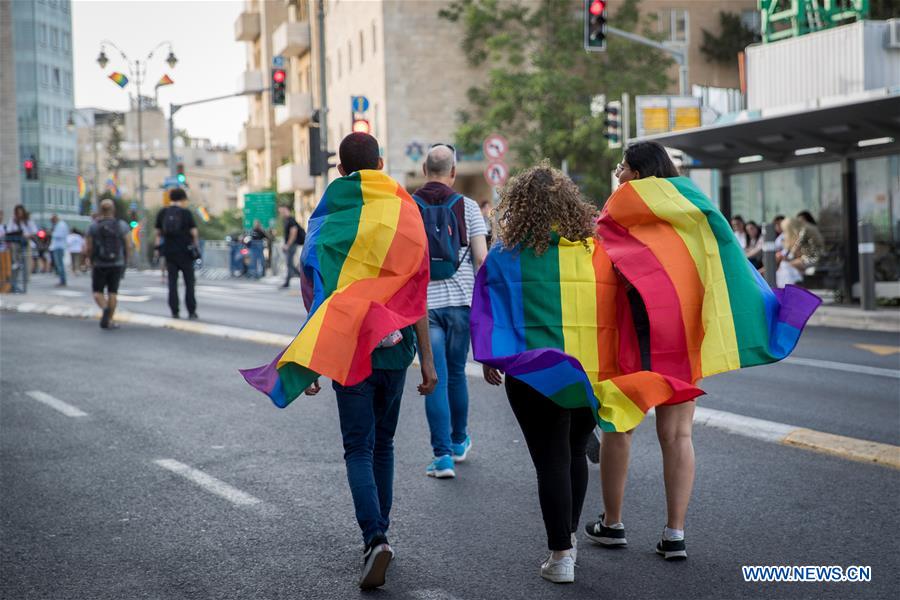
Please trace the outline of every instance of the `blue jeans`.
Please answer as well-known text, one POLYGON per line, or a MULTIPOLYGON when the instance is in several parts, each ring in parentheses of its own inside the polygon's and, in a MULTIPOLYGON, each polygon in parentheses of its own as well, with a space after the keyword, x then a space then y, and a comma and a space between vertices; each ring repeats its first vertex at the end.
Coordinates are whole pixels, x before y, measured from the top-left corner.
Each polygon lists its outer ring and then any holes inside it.
POLYGON ((333 387, 336 393, 348 480, 355 508, 356 517, 362 532, 364 543, 368 546, 376 536, 386 535, 389 525, 389 515, 391 508, 394 464, 393 437, 397 426, 402 395, 406 376, 406 370, 384 370, 376 369, 365 381, 353 386, 343 386, 333 381, 333 387))
POLYGON ((65 249, 55 249, 51 251, 55 269, 60 279, 60 283, 64 285, 67 283, 66 278, 65 255, 65 249))
POLYGON ((465 369, 470 341, 470 331, 469 322, 470 308, 465 306, 456 306, 429 310, 429 330, 438 382, 434 392, 426 397, 426 413, 431 434, 431 443, 435 457, 451 454, 451 443, 459 444, 464 442, 467 436, 468 394, 465 369))

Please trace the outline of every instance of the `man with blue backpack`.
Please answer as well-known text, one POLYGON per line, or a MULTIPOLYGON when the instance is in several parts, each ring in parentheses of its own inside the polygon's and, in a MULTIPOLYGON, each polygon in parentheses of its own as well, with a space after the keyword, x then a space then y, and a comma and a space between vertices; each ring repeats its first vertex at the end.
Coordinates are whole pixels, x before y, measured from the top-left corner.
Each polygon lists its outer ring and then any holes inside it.
POLYGON ((430 429, 434 457, 426 469, 426 475, 437 478, 455 478, 455 463, 464 461, 473 445, 467 429, 468 407, 468 393, 465 369, 470 343, 469 317, 475 274, 487 255, 486 228, 478 204, 473 200, 453 190, 456 174, 455 149, 448 144, 435 144, 428 152, 423 168, 427 183, 413 194, 422 214, 429 246, 431 277, 428 289, 429 329, 438 383, 433 393, 426 396, 426 413, 430 429))

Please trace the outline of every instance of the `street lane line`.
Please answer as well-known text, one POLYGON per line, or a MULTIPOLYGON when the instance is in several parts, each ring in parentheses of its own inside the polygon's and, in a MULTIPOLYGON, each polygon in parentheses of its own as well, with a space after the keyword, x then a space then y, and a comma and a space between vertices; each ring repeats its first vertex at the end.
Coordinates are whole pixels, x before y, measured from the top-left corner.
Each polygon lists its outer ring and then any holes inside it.
POLYGON ((853 460, 865 462, 873 462, 900 469, 900 447, 892 445, 846 437, 802 428, 798 428, 789 434, 781 443, 785 444, 800 447, 853 460))
POLYGON ((787 436, 798 428, 794 426, 713 409, 697 406, 695 410, 694 422, 726 431, 735 434, 771 442, 779 443, 787 436))
POLYGON ((857 343, 859 344, 852 344, 857 348, 882 356, 886 356, 900 353, 900 347, 893 346, 857 343))
POLYGON ((31 398, 52 408, 67 416, 74 418, 88 416, 88 414, 74 406, 56 398, 44 392, 35 390, 25 392, 31 398))
POLYGON ((796 357, 787 357, 783 362, 791 364, 854 373, 900 379, 900 370, 880 368, 863 365, 804 358, 796 357))
POLYGON ((156 459, 154 463, 198 485, 206 490, 239 506, 259 505, 262 501, 226 483, 190 466, 173 459, 156 459))

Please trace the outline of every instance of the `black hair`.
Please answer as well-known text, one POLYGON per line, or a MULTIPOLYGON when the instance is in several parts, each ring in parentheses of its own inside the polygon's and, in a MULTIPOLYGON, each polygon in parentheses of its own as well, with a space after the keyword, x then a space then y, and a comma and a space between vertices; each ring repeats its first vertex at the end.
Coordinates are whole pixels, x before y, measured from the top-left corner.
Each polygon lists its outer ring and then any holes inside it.
POLYGON ((169 193, 169 199, 174 202, 186 200, 187 196, 186 192, 180 188, 173 188, 169 193))
POLYGON ((738 221, 745 225, 746 225, 746 223, 742 216, 738 214, 731 217, 732 222, 733 221, 738 221))
POLYGON ((634 143, 628 146, 624 153, 624 160, 630 169, 638 173, 640 178, 651 177, 669 178, 680 176, 677 170, 663 146, 656 142, 648 141, 634 143))
POLYGON ((805 210, 799 212, 796 216, 803 219, 809 223, 813 225, 817 225, 816 221, 810 212, 805 210))
POLYGON ((781 214, 779 214, 775 216, 772 221, 773 223, 777 223, 785 219, 785 216, 781 214))
POLYGON ((346 136, 342 141, 339 147, 339 158, 344 170, 348 174, 365 169, 377 169, 380 156, 378 142, 373 136, 360 132, 355 132, 346 136))
MULTIPOLYGON (((757 233, 757 237, 751 238, 754 243, 762 234, 762 227, 754 221, 752 220, 745 223, 745 232, 747 227, 752 226, 756 228, 757 233)), ((750 241, 750 235, 748 231, 747 236, 750 241)))

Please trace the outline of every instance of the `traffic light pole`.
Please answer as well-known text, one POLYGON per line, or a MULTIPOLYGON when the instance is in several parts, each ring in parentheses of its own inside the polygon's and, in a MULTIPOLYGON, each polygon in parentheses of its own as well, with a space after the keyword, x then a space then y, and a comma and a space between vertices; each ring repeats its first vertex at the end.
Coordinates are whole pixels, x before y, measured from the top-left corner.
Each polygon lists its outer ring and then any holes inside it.
POLYGON ((688 56, 686 48, 682 49, 674 48, 636 34, 618 29, 608 25, 606 28, 607 33, 638 43, 648 46, 667 53, 672 56, 679 66, 679 94, 682 96, 688 96, 688 56))
POLYGON ((174 139, 175 135, 174 122, 174 115, 182 108, 188 106, 212 102, 231 98, 262 93, 264 90, 249 90, 241 92, 178 104, 170 103, 170 109, 168 121, 168 142, 169 152, 168 163, 170 174, 173 178, 176 174, 176 164, 177 162, 174 149, 174 139))
POLYGON ((319 88, 320 112, 319 129, 320 155, 322 159, 322 190, 326 189, 328 182, 328 115, 326 85, 326 73, 324 11, 324 0, 318 0, 317 5, 318 38, 319 54, 319 88))

